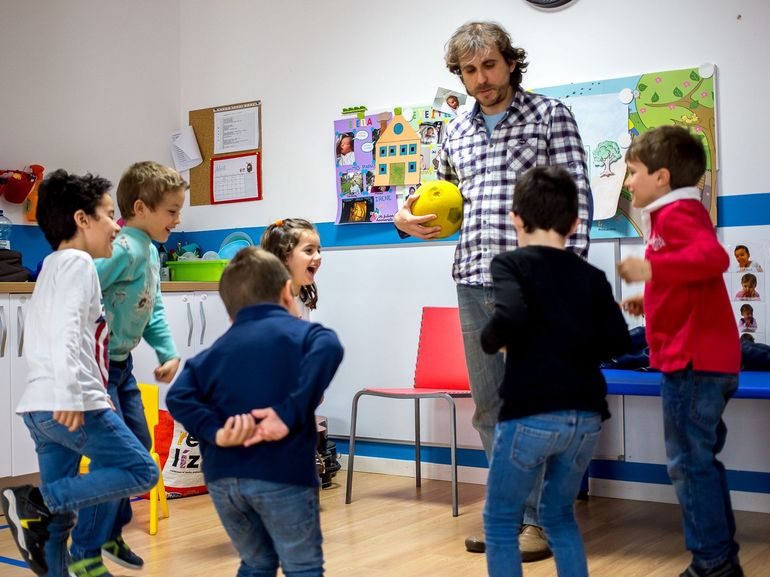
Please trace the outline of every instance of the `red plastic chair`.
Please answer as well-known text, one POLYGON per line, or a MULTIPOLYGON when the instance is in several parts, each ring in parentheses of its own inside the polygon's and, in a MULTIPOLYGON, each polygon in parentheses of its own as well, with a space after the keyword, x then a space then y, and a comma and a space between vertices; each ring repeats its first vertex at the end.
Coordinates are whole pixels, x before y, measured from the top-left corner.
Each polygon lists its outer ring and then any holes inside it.
POLYGON ((456 413, 455 398, 470 398, 469 384, 458 308, 424 307, 422 317, 413 388, 365 388, 356 393, 352 402, 351 429, 350 433, 346 498, 346 504, 351 503, 358 401, 364 395, 398 399, 415 399, 415 462, 416 486, 421 487, 420 440, 420 400, 428 398, 446 399, 450 408, 450 442, 452 497, 452 515, 458 516, 456 413))

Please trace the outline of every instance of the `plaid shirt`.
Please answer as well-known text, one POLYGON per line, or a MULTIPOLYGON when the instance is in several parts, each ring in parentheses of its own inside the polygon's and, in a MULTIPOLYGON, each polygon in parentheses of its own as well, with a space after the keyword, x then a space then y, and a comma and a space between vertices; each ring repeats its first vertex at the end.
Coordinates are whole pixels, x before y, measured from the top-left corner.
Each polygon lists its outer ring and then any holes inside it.
POLYGON ((517 177, 534 166, 561 165, 573 175, 578 189, 580 223, 575 234, 567 238, 567 248, 584 257, 588 252, 590 216, 593 212, 585 150, 572 114, 567 107, 557 100, 518 90, 510 107, 489 138, 478 105, 470 112, 460 116, 449 124, 443 146, 439 155, 438 178, 458 184, 464 198, 462 226, 453 264, 453 278, 457 283, 473 285, 491 285, 490 263, 494 255, 517 248, 518 243, 515 229, 509 217, 517 177))

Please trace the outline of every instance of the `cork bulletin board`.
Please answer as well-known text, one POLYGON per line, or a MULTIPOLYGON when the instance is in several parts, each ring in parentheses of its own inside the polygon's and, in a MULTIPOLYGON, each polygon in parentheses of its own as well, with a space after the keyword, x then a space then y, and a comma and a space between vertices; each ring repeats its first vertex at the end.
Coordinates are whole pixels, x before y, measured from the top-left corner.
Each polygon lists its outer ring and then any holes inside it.
POLYGON ((256 155, 258 180, 257 178, 258 195, 247 200, 258 200, 262 198, 261 185, 261 128, 262 124, 261 113, 261 101, 246 102, 189 111, 189 123, 193 128, 200 150, 203 161, 200 165, 191 169, 190 174, 190 206, 209 205, 213 203, 212 178, 212 160, 226 159, 234 154, 230 151, 216 153, 217 128, 215 121, 215 114, 222 112, 244 110, 256 108, 258 121, 256 147, 244 149, 238 149, 237 155, 256 155))

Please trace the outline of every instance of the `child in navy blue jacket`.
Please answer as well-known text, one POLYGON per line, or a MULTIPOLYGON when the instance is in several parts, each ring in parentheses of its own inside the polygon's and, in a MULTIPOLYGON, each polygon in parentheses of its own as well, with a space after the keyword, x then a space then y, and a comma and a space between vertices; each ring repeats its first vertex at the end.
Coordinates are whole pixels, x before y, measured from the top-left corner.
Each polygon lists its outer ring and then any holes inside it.
POLYGON ((280 564, 285 575, 299 574, 310 577, 323 576, 322 538, 319 519, 318 478, 315 461, 316 429, 314 412, 342 360, 343 349, 334 331, 298 318, 288 270, 277 257, 258 247, 243 248, 226 268, 220 281, 220 293, 234 325, 208 349, 189 361, 166 397, 171 415, 200 441, 203 471, 215 508, 242 561, 239 574, 275 575, 280 564))

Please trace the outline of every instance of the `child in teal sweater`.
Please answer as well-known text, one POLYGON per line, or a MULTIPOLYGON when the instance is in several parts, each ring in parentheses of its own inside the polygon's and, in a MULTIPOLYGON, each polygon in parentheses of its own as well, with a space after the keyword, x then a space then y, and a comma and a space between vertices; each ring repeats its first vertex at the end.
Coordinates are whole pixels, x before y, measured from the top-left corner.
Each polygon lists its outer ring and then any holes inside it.
MULTIPOLYGON (((117 189, 118 204, 125 224, 113 244, 113 257, 95 260, 110 329, 108 391, 117 412, 144 446, 150 448, 151 440, 137 383, 132 373, 132 351, 143 337, 155 351, 160 364, 155 370, 155 379, 161 383, 168 383, 174 378, 180 363, 180 356, 175 346, 167 321, 160 291, 159 253, 151 241, 166 242, 171 231, 179 222, 187 184, 175 170, 151 161, 135 163, 123 175, 117 189)), ((105 576, 102 555, 127 568, 140 569, 144 561, 131 550, 122 538, 122 528, 130 522, 132 515, 129 499, 121 499, 80 510, 69 553, 74 561, 83 560, 81 577, 105 576)))

